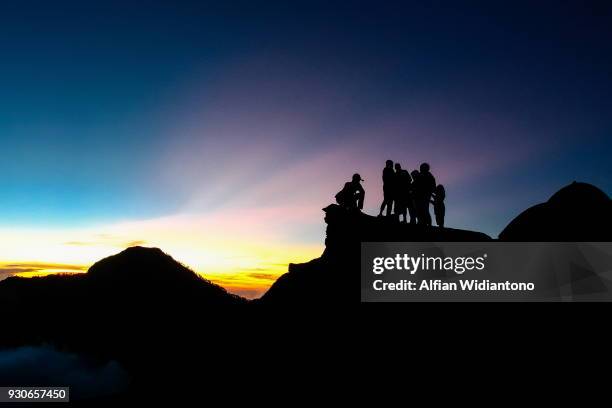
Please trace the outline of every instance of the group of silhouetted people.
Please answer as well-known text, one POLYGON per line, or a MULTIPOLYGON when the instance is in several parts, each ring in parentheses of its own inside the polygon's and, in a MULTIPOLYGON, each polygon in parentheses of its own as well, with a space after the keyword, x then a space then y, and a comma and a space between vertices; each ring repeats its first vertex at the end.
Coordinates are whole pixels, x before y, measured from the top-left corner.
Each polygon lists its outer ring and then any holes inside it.
MULTIPOLYGON (((395 214, 402 223, 408 223, 407 217, 409 216, 411 224, 417 224, 431 226, 432 220, 429 209, 430 204, 433 204, 436 223, 439 227, 444 227, 445 207, 445 190, 443 184, 436 185, 435 177, 431 174, 429 164, 421 163, 419 170, 415 170, 410 173, 401 167, 400 163, 395 163, 391 160, 387 160, 382 176, 383 184, 383 201, 380 208, 379 216, 395 214)), ((363 209, 365 191, 361 184, 362 180, 360 174, 354 174, 350 182, 345 183, 344 187, 336 196, 337 203, 343 207, 353 209, 363 209)))

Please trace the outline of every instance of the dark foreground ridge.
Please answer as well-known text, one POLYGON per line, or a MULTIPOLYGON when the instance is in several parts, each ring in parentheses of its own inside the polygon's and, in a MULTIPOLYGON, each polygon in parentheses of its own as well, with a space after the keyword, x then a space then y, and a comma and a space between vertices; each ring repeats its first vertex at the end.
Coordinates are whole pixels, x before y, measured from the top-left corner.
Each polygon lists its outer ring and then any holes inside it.
MULTIPOLYGON (((131 247, 116 255, 103 259, 92 266, 87 273, 71 275, 64 274, 30 278, 10 277, 0 282, 0 310, 12 312, 13 329, 0 335, 0 348, 40 342, 61 343, 73 347, 98 350, 115 351, 123 347, 122 342, 135 336, 139 337, 145 333, 133 333, 135 325, 157 319, 161 328, 165 322, 163 316, 175 316, 169 318, 188 316, 195 310, 201 311, 211 307, 247 304, 245 299, 229 293, 223 288, 204 279, 157 248, 131 247), (37 324, 30 324, 35 319, 37 324)), ((166 331, 151 327, 157 337, 166 331)))
POLYGON ((25 372, 0 371, 0 384, 19 386, 62 386, 71 385, 71 400, 111 402, 122 400, 142 401, 153 390, 163 390, 178 386, 188 386, 190 381, 205 383, 230 376, 234 367, 223 363, 241 337, 240 332, 252 330, 244 312, 247 301, 204 279, 157 248, 132 247, 98 262, 85 274, 59 275, 31 278, 10 277, 0 282, 0 308, 12 323, 0 334, 0 353, 9 353, 4 362, 22 358, 25 372), (63 360, 55 362, 64 353, 68 362, 83 361, 85 373, 69 374, 63 360), (89 373, 106 374, 104 380, 87 379, 89 373), (124 373, 121 381, 117 380, 116 372, 124 373), (207 368, 194 376, 190 375, 203 367, 207 368))
MULTIPOLYGON (((359 302, 360 242, 397 241, 403 242, 490 241, 491 237, 478 232, 420 225, 402 224, 390 217, 372 217, 357 210, 331 205, 324 209, 327 228, 324 251, 321 257, 304 264, 292 264, 261 299, 249 302, 204 279, 157 248, 133 247, 95 263, 86 274, 26 278, 12 277, 0 282, 0 310, 7 311, 10 323, 0 337, 0 350, 38 344, 86 357, 87 364, 104 367, 111 360, 128 373, 128 385, 115 391, 106 401, 117 399, 139 400, 153 389, 164 389, 173 384, 181 389, 191 381, 200 384, 236 376, 235 365, 227 364, 227 359, 238 365, 247 335, 250 349, 269 350, 269 342, 252 333, 264 333, 279 330, 303 339, 314 335, 305 323, 310 316, 319 324, 324 316, 335 322, 346 320, 346 310, 359 302), (255 312, 269 304, 295 306, 275 309, 286 313, 274 319, 255 312), (307 314, 300 314, 299 309, 307 310, 307 314)), ((574 183, 562 189, 547 202, 528 209, 511 222, 500 235, 499 240, 530 241, 545 240, 612 241, 611 206, 609 197, 599 189, 583 183, 574 183)), ((15 372, 3 377, 0 371, 0 382, 11 380, 11 385, 32 385, 32 379, 24 376, 22 383, 15 383, 15 372)), ((38 385, 63 386, 61 378, 52 376, 46 380, 36 381, 38 385)), ((301 357, 304 364, 312 357, 305 353, 301 357)), ((70 393, 77 399, 79 390, 75 387, 70 393)))

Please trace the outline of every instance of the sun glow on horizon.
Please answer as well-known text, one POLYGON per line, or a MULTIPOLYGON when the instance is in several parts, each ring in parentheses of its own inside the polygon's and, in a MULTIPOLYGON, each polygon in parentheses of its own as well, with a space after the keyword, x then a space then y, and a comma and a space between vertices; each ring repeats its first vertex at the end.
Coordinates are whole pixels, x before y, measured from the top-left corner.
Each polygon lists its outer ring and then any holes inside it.
MULTIPOLYGON (((319 256, 321 252, 319 248, 306 248, 301 253, 292 252, 289 260, 282 257, 267 258, 270 262, 256 263, 252 266, 247 268, 236 267, 232 268, 221 268, 217 270, 199 270, 170 253, 177 261, 184 264, 198 274, 210 281, 223 287, 229 292, 251 299, 259 297, 283 274, 287 272, 290 263, 300 263, 308 261, 319 256)), ((76 274, 85 273, 94 262, 87 265, 57 264, 52 264, 37 262, 2 261, 0 265, 0 280, 9 276, 16 276, 29 278, 60 274, 76 274)), ((111 256, 121 251, 117 249, 111 256)))
POLYGON ((13 275, 27 277, 42 276, 61 273, 83 273, 97 261, 120 252, 128 247, 136 245, 159 248, 200 275, 234 293, 249 298, 260 297, 278 277, 287 271, 288 264, 305 262, 321 255, 322 245, 304 243, 283 234, 278 225, 267 225, 268 220, 266 215, 270 210, 261 210, 219 212, 203 215, 177 215, 155 219, 123 222, 101 227, 78 229, 0 229, 0 246, 4 249, 0 261, 0 279, 13 275), (236 216, 239 222, 233 221, 236 216))
MULTIPOLYGON (((306 253, 301 257, 293 254, 290 261, 258 266, 245 269, 237 268, 219 272, 194 270, 190 265, 186 265, 197 274, 218 285, 224 287, 227 291, 249 299, 259 298, 281 275, 287 272, 290 263, 302 263, 317 257, 317 252, 315 248, 312 254, 306 253)), ((0 262, 0 271, 5 272, 0 276, 0 280, 8 275, 28 278, 55 275, 69 275, 86 273, 91 265, 59 265, 40 263, 0 262)), ((176 260, 182 263, 179 259, 176 260)))

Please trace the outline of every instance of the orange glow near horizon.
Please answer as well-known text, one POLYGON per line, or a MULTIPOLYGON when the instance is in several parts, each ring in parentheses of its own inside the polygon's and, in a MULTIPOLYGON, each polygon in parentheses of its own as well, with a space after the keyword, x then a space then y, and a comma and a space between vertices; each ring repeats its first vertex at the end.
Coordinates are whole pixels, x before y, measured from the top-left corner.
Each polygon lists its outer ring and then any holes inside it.
POLYGON ((44 276, 56 274, 70 274, 83 273, 87 271, 88 267, 83 265, 50 264, 46 263, 40 263, 34 262, 30 263, 12 262, 0 262, 0 270, 5 272, 6 275, 10 271, 10 275, 24 277, 31 277, 44 276))
MULTIPOLYGON (((271 285, 283 274, 287 272, 289 263, 280 263, 264 268, 253 268, 249 270, 230 272, 211 273, 195 272, 212 282, 225 288, 228 292, 236 294, 249 299, 257 298, 264 294, 271 285)), ((26 263, 0 262, 0 270, 7 270, 12 269, 14 272, 10 275, 28 278, 45 276, 59 274, 75 274, 86 273, 90 266, 76 265, 58 265, 39 263, 26 263)), ((305 262, 319 255, 306 255, 306 259, 292 260, 292 263, 305 262)))
POLYGON ((288 270, 288 264, 306 262, 321 255, 323 248, 321 244, 308 244, 285 235, 281 225, 270 222, 271 218, 286 217, 282 220, 293 226, 302 215, 299 210, 290 212, 284 209, 264 209, 223 211, 204 215, 178 215, 146 220, 123 222, 105 226, 74 229, 0 229, 0 247, 4 248, 0 262, 0 280, 10 276, 34 277, 62 273, 84 273, 97 261, 120 252, 128 247, 136 245, 159 248, 200 275, 234 293, 247 298, 258 298, 274 283, 277 278, 288 270))

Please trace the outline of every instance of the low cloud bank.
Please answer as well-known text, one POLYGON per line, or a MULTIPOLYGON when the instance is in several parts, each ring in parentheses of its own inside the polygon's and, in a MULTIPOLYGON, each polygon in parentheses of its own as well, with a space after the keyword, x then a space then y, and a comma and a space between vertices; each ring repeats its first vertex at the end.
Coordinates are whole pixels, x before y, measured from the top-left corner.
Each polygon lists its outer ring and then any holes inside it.
POLYGON ((83 355, 61 352, 49 346, 29 346, 0 351, 0 386, 69 386, 71 390, 71 399, 99 397, 113 394, 122 391, 127 387, 129 379, 127 374, 117 362, 113 361, 103 363, 95 362, 83 355))

